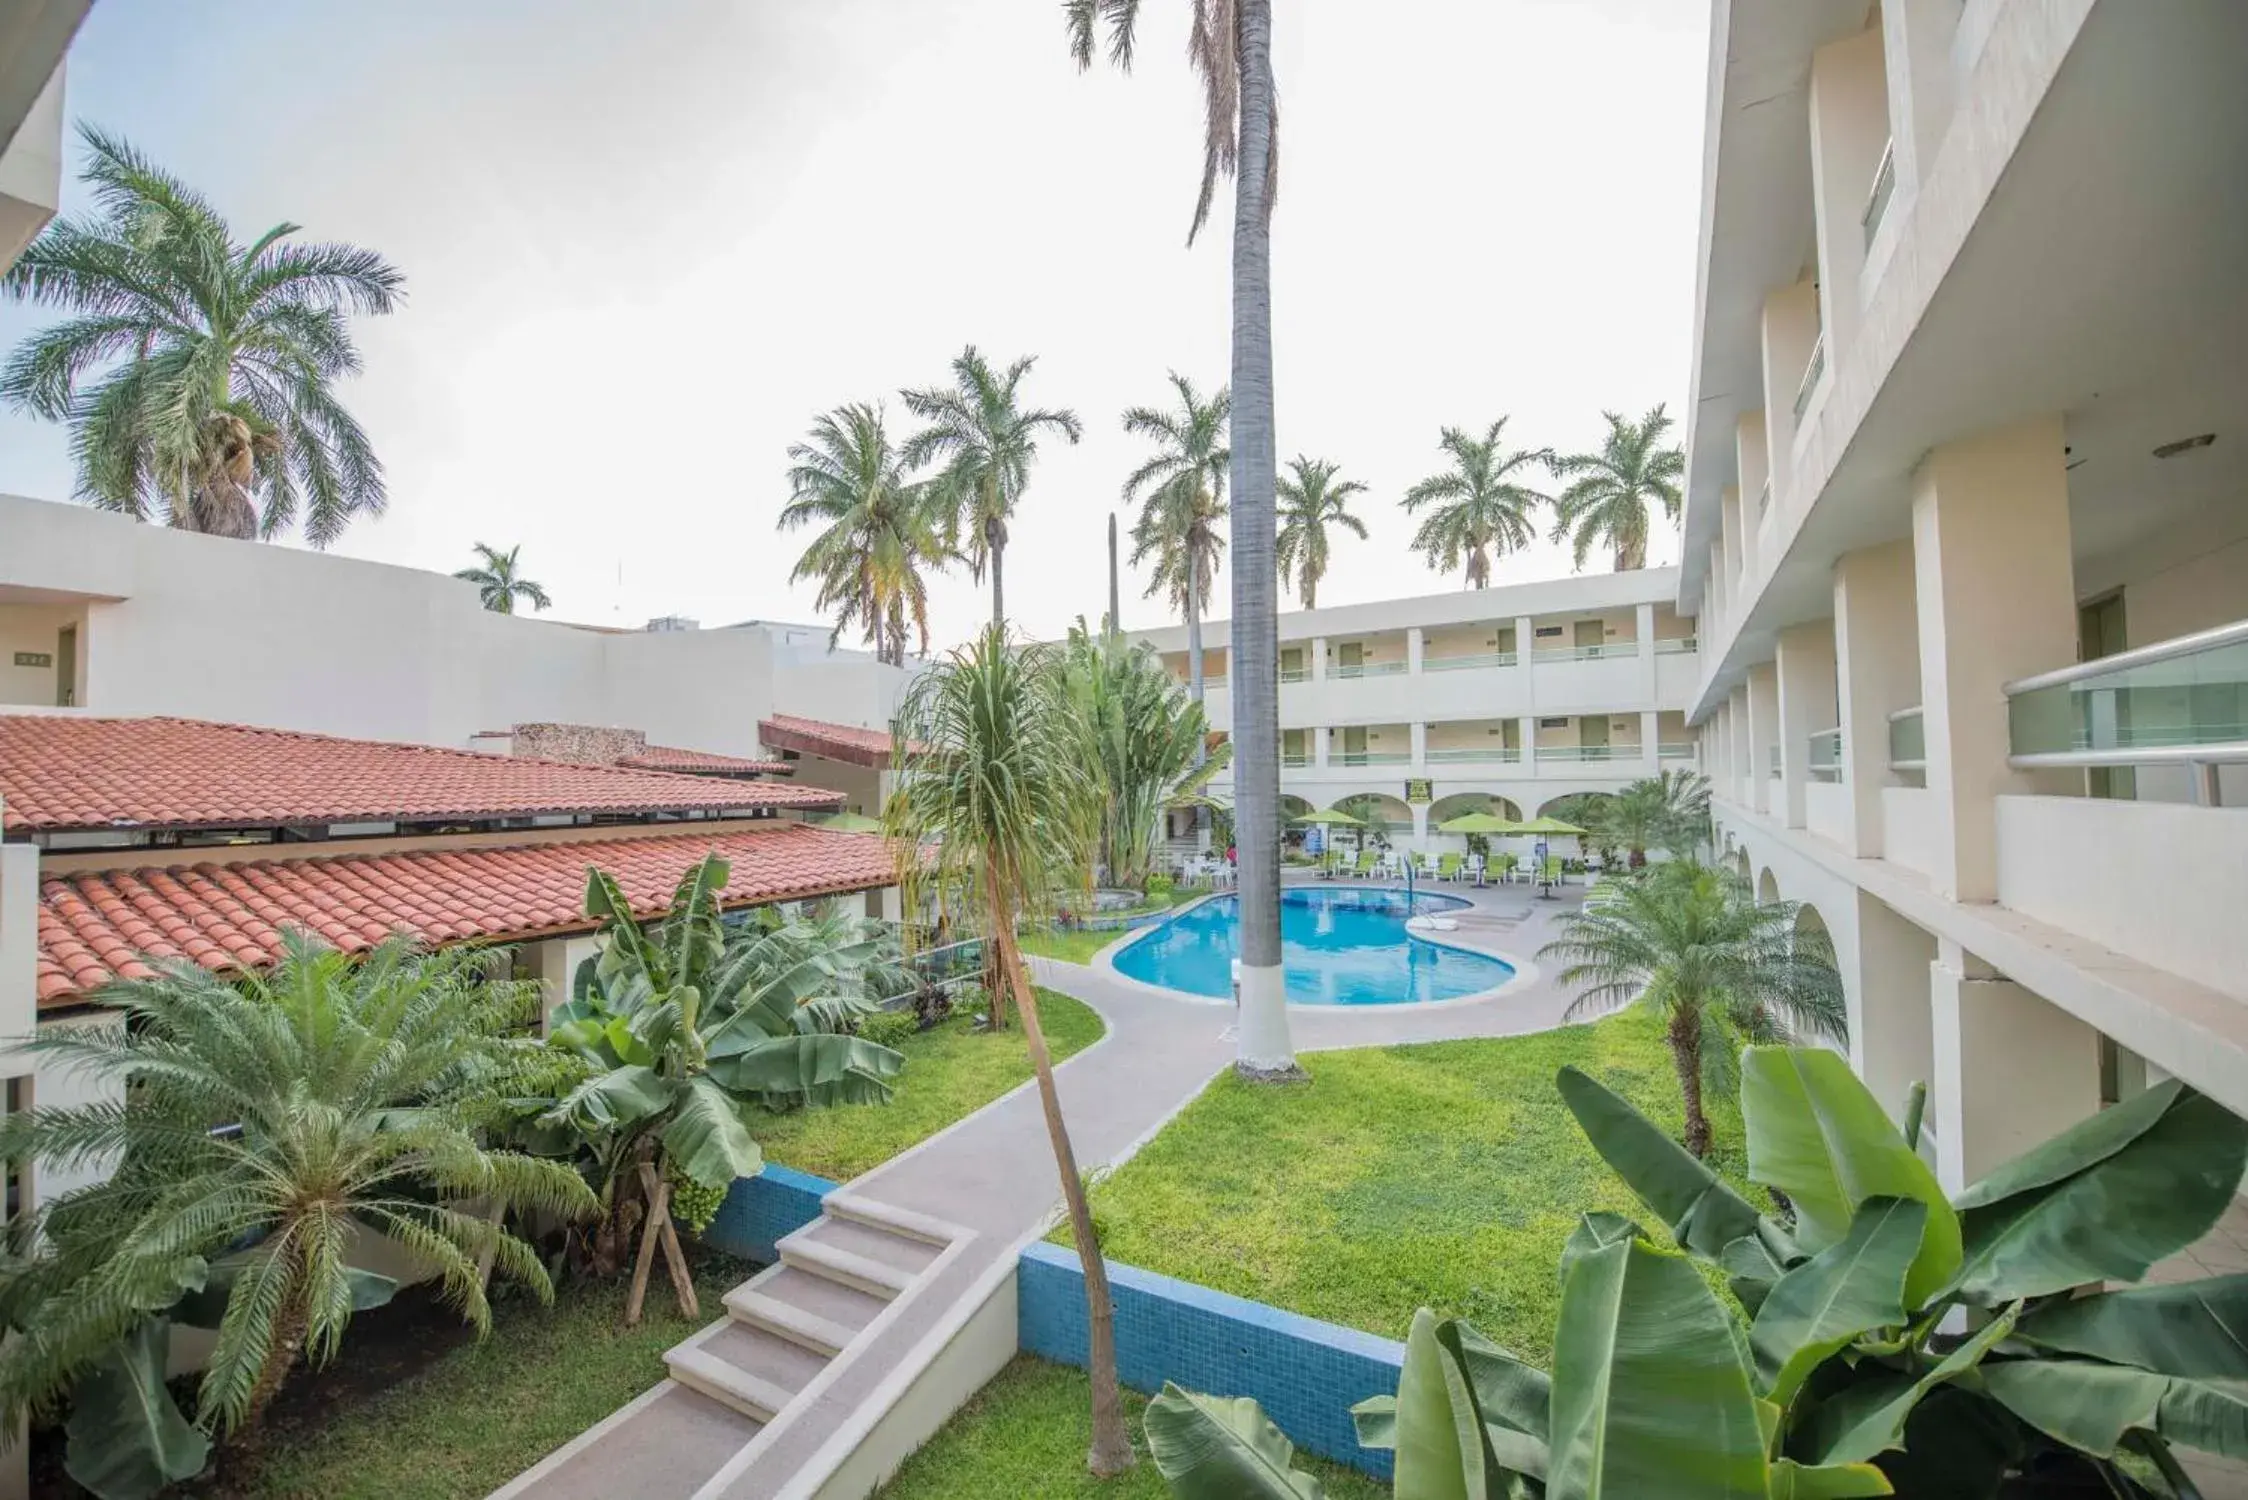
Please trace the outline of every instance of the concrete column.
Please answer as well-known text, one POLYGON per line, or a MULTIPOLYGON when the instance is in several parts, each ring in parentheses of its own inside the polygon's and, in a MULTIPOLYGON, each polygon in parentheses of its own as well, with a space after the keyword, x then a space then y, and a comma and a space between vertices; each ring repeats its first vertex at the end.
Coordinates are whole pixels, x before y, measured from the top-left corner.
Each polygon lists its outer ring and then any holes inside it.
POLYGON ((1759 663, 1750 667, 1747 694, 1749 729, 1749 755, 1750 807, 1777 816, 1784 812, 1784 806, 1776 806, 1771 780, 1772 750, 1779 742, 1777 667, 1775 663, 1759 663))
MULTIPOLYGON (((1310 661, 1310 679, 1315 682, 1326 680, 1327 640, 1322 637, 1314 637, 1309 641, 1310 661)), ((1320 763, 1324 765, 1324 755, 1323 750, 1320 763)))
POLYGON ((1710 543, 1704 608, 1697 622, 1697 633, 1705 643, 1717 636, 1728 616, 1731 582, 1727 572, 1727 561, 1722 535, 1722 520, 1720 537, 1710 543))
POLYGON ((1770 476, 1770 455, 1765 413, 1762 409, 1743 414, 1738 420, 1735 433, 1736 465, 1740 492, 1745 498, 1749 514, 1753 519, 1757 497, 1770 476))
POLYGON ((1889 770, 1889 714, 1920 701, 1913 551, 1909 540, 1851 552, 1838 559, 1834 569, 1834 625, 1844 781, 1849 793, 1848 851, 1859 858, 1880 857, 1884 851, 1883 788, 1899 781, 1889 770))
POLYGON ((1998 975, 1950 940, 1939 940, 1937 957, 1930 969, 1933 1071, 1929 1102, 1936 1127, 1936 1172, 1947 1193, 1955 1194, 2001 1163, 2098 1111, 2100 1104, 2099 1032, 2023 987, 1998 975))
POLYGON ((1324 726, 1317 726, 1308 731, 1313 743, 1313 765, 1315 770, 1323 771, 1328 768, 1330 756, 1330 730, 1324 726))
POLYGON ((1852 1067, 1900 1125, 1907 1092, 1915 1081, 1932 1085, 1933 1068, 1930 975, 1937 956, 1934 937, 1864 891, 1855 891, 1856 935, 1854 956, 1841 955, 1852 1067))
POLYGON ((1886 70, 1887 110, 1895 152, 1896 187, 1889 212, 1896 214, 1917 190, 1932 164, 1953 110, 1953 85, 1950 51, 1958 26, 1960 7, 1955 0, 1886 0, 1882 8, 1882 30, 1886 70))
POLYGON ((1640 721, 1643 769, 1652 776, 1659 768, 1660 751, 1659 730, 1659 712, 1651 710, 1640 712, 1640 721))
POLYGON ((1414 721, 1409 726, 1411 766, 1415 771, 1425 770, 1427 749, 1426 738, 1427 724, 1421 721, 1414 721))
POLYGON ((1776 665, 1779 729, 1783 771, 1783 801, 1786 826, 1793 828, 1805 827, 1810 735, 1834 727, 1837 693, 1834 637, 1831 621, 1814 621, 1785 629, 1779 635, 1776 665))
POLYGON ((1831 365, 1839 351, 1853 347, 1859 325, 1866 244, 1862 216, 1889 133, 1882 33, 1875 27, 1822 47, 1813 54, 1809 98, 1814 213, 1824 318, 1831 365))
POLYGON ((1934 805, 1934 888, 1954 900, 1984 902, 1996 900, 1996 797, 2003 793, 2080 794, 2082 775, 2016 772, 2007 765, 2010 733, 2003 682, 2073 662, 2077 648, 2077 617, 2062 422, 2055 415, 1935 448, 1915 474, 1913 521, 1916 605, 1929 793, 1934 805))
POLYGON ((1810 498, 1792 495, 1792 454, 1798 426, 1793 408, 1810 354, 1820 332, 1819 288, 1808 278, 1766 296, 1762 322, 1762 373, 1764 386, 1768 465, 1775 509, 1786 510, 1808 503, 1810 498))
MULTIPOLYGON (((0 1038, 29 1039, 36 1028, 37 930, 40 849, 29 843, 0 843, 0 1038)), ((27 1061, 12 1058, 0 1067, 0 1075, 32 1071, 27 1061)))
POLYGON ((1754 808, 1755 802, 1755 788, 1753 780, 1753 743, 1748 702, 1748 689, 1745 684, 1731 692, 1728 702, 1728 718, 1731 729, 1729 759, 1732 777, 1729 795, 1743 806, 1754 808))
POLYGON ((1655 611, 1652 603, 1641 603, 1635 608, 1635 627, 1637 643, 1637 653, 1641 669, 1643 702, 1656 702, 1656 664, 1654 651, 1655 611))
POLYGON ((1537 763, 1536 740, 1537 736, 1536 716, 1524 716, 1519 721, 1519 732, 1521 744, 1521 761, 1526 775, 1535 776, 1537 763))
POLYGON ((1753 586, 1756 559, 1753 531, 1738 488, 1726 487, 1720 494, 1721 532, 1729 577, 1729 596, 1735 603, 1737 617, 1745 614, 1754 597, 1753 586))
POLYGON ((1423 670, 1423 629, 1417 626, 1408 628, 1407 635, 1407 650, 1408 670, 1410 675, 1419 676, 1423 670))

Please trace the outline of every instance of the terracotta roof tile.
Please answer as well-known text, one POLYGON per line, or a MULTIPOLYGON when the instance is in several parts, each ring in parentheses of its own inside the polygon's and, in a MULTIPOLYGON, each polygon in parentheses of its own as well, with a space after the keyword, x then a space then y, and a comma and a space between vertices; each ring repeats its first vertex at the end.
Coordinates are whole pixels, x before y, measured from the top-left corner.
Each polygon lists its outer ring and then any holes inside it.
POLYGON ((894 740, 890 730, 859 727, 789 715, 774 715, 759 721, 760 740, 770 749, 787 750, 884 770, 892 765, 894 740))
POLYGON ((841 805, 841 795, 815 787, 675 775, 653 770, 588 766, 172 718, 110 718, 0 714, 0 797, 6 833, 115 828, 260 827, 372 820, 485 819, 549 814, 638 814, 705 809, 830 808, 841 805))
POLYGON ((42 882, 37 919, 36 995, 42 1008, 75 1003, 115 976, 147 977, 147 957, 182 957, 221 971, 261 966, 277 958, 281 929, 302 927, 344 951, 363 951, 397 930, 437 943, 592 929, 582 906, 587 867, 596 864, 617 879, 636 915, 661 913, 684 870, 713 849, 732 863, 721 904, 737 907, 876 888, 894 881, 892 863, 881 839, 790 822, 716 834, 682 834, 511 846, 117 870, 50 877, 42 882))
POLYGON ((680 748, 650 745, 638 754, 621 758, 615 764, 626 768, 692 774, 761 774, 784 775, 793 771, 792 763, 780 760, 757 760, 680 748))

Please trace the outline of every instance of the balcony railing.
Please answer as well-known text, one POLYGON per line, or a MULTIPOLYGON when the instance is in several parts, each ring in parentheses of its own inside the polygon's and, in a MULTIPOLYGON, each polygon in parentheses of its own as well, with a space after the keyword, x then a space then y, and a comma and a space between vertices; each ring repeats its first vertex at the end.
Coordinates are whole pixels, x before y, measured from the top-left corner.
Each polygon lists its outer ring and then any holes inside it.
POLYGON ((1407 672, 1409 664, 1405 660, 1392 660, 1338 665, 1331 674, 1340 678, 1353 678, 1395 675, 1407 672))
POLYGON ((1430 748, 1425 753, 1426 762, 1433 764, 1484 763, 1518 764, 1521 759, 1521 750, 1517 747, 1495 745, 1486 747, 1444 748, 1430 748))
POLYGON ((1793 415, 1800 421, 1808 408, 1815 390, 1824 372, 1826 360, 1826 348, 1823 329, 1813 345, 1793 403, 1793 415))
POLYGON ((1618 760, 1637 760, 1640 755, 1640 747, 1635 744, 1612 744, 1606 745, 1556 746, 1538 746, 1535 752, 1539 762, 1570 763, 1603 762, 1618 760))
POLYGON ((1906 772, 1924 772, 1926 763, 1923 711, 1921 705, 1893 711, 1888 717, 1889 763, 1891 771, 1906 772))
POLYGON ((1698 650, 1698 642, 1696 637, 1691 635, 1683 638, 1658 638, 1654 643, 1654 651, 1656 655, 1677 654, 1692 654, 1698 650))
POLYGON ((1638 642, 1633 640, 1607 644, 1544 648, 1537 648, 1533 654, 1533 661, 1540 664, 1632 656, 1638 653, 1638 642))
POLYGON ((1895 183, 1894 149, 1893 140, 1884 147, 1861 218, 1864 245, 1869 249, 1876 238, 1894 193, 1895 183))
POLYGON ((1313 756, 1304 752, 1284 752, 1281 758, 1281 764, 1284 769, 1301 769, 1309 767, 1313 764, 1313 756))
POLYGON ((1290 668, 1284 667, 1279 670, 1278 679, 1283 684, 1306 682, 1310 679, 1309 668, 1301 667, 1290 668))
POLYGON ((1658 746, 1658 759, 1664 761, 1689 761, 1697 758, 1698 748, 1694 743, 1663 743, 1658 746))
POLYGON ((1842 730, 1837 727, 1811 733, 1807 741, 1806 773, 1809 780, 1818 782, 1837 783, 1843 779, 1842 744, 1842 730))
POLYGON ((2248 619, 2006 684, 2010 727, 2010 765, 2025 769, 2183 765, 2189 773, 2194 801, 2207 807, 2221 804, 2218 767, 2248 762, 2248 619))
POLYGON ((1331 757, 1333 763, 1346 767, 1357 767, 1411 764, 1411 755, 1407 752, 1341 751, 1331 757))
POLYGON ((1488 652, 1475 654, 1444 656, 1424 656, 1422 662, 1423 672, 1429 672, 1514 667, 1518 659, 1515 652, 1488 652))

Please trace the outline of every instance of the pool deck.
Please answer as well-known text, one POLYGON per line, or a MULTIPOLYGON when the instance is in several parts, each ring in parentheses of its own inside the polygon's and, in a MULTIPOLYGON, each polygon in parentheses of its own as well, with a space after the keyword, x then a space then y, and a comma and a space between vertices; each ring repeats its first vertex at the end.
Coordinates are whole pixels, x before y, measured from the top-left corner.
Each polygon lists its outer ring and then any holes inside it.
MULTIPOLYGON (((1035 1088, 1026 1084, 850 1184, 855 1196, 962 1225, 976 1236, 949 1281, 954 1293, 943 1305, 919 1306, 855 1357, 852 1370, 821 1396, 834 1419, 797 1423, 788 1443, 767 1445, 749 1468, 718 1473, 756 1430, 733 1412, 667 1381, 511 1485, 516 1494, 554 1496, 634 1494, 649 1499, 773 1496, 817 1473, 823 1441, 842 1431, 860 1408, 884 1400, 989 1274, 999 1274, 1024 1241, 1044 1231, 1059 1205, 1059 1184, 1035 1088)), ((1055 1069, 1063 1110, 1081 1169, 1125 1161, 1233 1061, 1231 1007, 1127 980, 1102 963, 1114 944, 1089 965, 1033 959, 1036 982, 1077 998, 1104 1016, 1108 1034, 1055 1069)), ((1443 939, 1523 965, 1513 982, 1483 997, 1401 1006, 1290 1006, 1295 1050, 1307 1052, 1534 1032, 1559 1024, 1570 1000, 1529 963, 1560 913, 1577 908, 1583 888, 1570 886, 1560 899, 1538 899, 1533 888, 1442 885, 1435 889, 1471 901, 1443 939)))

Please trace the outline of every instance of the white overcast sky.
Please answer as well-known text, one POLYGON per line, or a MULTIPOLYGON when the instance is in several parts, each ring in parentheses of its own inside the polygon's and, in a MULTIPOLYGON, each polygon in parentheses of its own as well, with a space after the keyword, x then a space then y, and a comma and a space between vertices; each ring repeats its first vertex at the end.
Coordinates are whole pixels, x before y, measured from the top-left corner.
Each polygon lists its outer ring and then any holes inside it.
MULTIPOLYGON (((1042 637, 1104 607, 1104 520, 1141 448, 1118 429, 1124 406, 1161 399, 1171 367, 1214 387, 1228 370, 1228 214, 1190 251, 1183 242, 1200 164, 1200 95, 1183 53, 1188 0, 1146 0, 1139 68, 1079 75, 1066 56, 1058 0, 321 0, 98 0, 70 56, 69 112, 124 134, 211 196, 245 239, 281 218, 382 251, 410 280, 405 309, 358 325, 367 369, 343 391, 388 466, 389 513, 353 527, 338 552, 445 571, 465 564, 473 541, 515 545, 564 618, 634 626, 651 616, 814 618, 811 588, 787 583, 802 538, 776 536, 787 447, 822 409, 885 398, 901 433, 900 385, 936 383, 960 345, 1038 357, 1030 398, 1077 409, 1088 430, 1080 447, 1051 446, 1035 472, 1008 551, 1009 615, 1042 637)), ((1597 441, 1603 408, 1685 407, 1708 12, 1706 0, 1275 0, 1284 156, 1273 242, 1278 450, 1329 458, 1366 483, 1370 542, 1342 538, 1321 600, 1342 603, 1458 587, 1411 553, 1399 493, 1436 467, 1437 429, 1505 416, 1517 443, 1575 448, 1597 441)), ((66 499, 72 478, 63 430, 0 414, 0 491, 66 499)), ((961 571, 933 585, 932 623, 939 646, 975 629, 989 600, 961 571)), ((1546 544, 1499 565, 1501 582, 1565 572, 1565 551, 1546 544)), ((1126 580, 1126 624, 1161 624, 1166 608, 1126 580)), ((0 347, 33 325, 26 309, 0 306, 0 347)))

